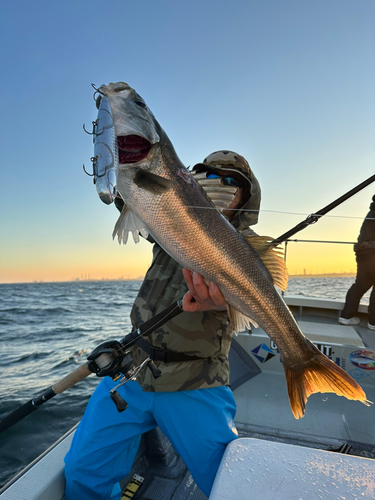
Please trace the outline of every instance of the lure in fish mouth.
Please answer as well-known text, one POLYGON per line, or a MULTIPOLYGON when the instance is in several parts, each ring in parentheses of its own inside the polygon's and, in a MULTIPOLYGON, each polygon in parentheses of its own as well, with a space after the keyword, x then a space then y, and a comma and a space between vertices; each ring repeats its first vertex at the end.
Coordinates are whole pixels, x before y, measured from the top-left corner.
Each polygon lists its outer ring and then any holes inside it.
POLYGON ((217 211, 199 183, 184 166, 178 157, 171 142, 142 98, 126 82, 105 84, 99 88, 97 129, 94 139, 97 180, 96 184, 100 198, 106 203, 110 203, 118 191, 124 201, 124 207, 113 231, 121 243, 126 243, 129 231, 136 240, 149 234, 175 260, 184 267, 201 274, 204 278, 217 284, 225 297, 234 331, 242 331, 251 323, 260 325, 278 347, 285 372, 290 404, 295 418, 303 417, 308 397, 314 393, 329 392, 368 404, 365 392, 349 375, 319 351, 304 335, 275 287, 285 289, 287 281, 284 262, 269 243, 272 238, 252 236, 244 237, 217 211))

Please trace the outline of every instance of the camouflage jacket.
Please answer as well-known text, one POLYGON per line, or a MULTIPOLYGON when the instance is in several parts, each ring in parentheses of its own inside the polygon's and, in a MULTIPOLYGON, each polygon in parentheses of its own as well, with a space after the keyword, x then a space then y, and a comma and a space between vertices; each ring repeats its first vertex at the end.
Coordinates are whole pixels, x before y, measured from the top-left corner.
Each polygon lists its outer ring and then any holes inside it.
MULTIPOLYGON (((150 335, 144 338, 155 347, 161 348, 196 356, 205 359, 199 360, 168 363, 154 361, 162 372, 161 378, 154 379, 151 372, 147 367, 143 368, 137 379, 144 391, 163 392, 198 389, 229 385, 229 371, 228 354, 231 342, 232 332, 226 312, 207 311, 191 313, 183 312, 150 335)), ((176 262, 155 243, 153 251, 153 261, 146 275, 132 309, 131 318, 134 328, 168 307, 174 302, 182 298, 187 289, 182 273, 182 267, 176 262)), ((139 346, 133 346, 132 355, 135 365, 139 365, 148 355, 139 346)))
MULTIPOLYGON (((228 355, 232 338, 232 329, 226 312, 207 311, 191 313, 183 312, 144 339, 150 342, 154 347, 198 357, 202 359, 168 363, 154 361, 162 372, 161 378, 154 379, 149 368, 144 368, 137 379, 145 391, 164 392, 199 389, 229 385, 229 370, 228 355)), ((155 243, 152 264, 147 273, 131 312, 132 323, 135 328, 183 297, 187 289, 182 273, 182 267, 176 262, 155 243)), ((246 160, 236 153, 228 151, 218 151, 206 158, 202 164, 204 168, 221 168, 226 165, 233 166, 247 176, 250 184, 248 199, 231 220, 231 224, 244 235, 255 233, 248 227, 257 223, 261 197, 261 192, 259 183, 246 160)), ((134 363, 138 365, 147 358, 147 354, 139 346, 134 346, 132 352, 134 363)), ((122 210, 122 200, 118 200, 116 206, 122 210)))

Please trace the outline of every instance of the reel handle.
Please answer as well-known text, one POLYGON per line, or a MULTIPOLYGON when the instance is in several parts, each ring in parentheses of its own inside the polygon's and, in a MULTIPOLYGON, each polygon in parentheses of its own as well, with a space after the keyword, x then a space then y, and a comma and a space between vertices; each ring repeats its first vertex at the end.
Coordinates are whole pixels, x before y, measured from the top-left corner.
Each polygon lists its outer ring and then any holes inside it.
POLYGON ((128 406, 128 403, 125 401, 123 399, 116 390, 112 392, 110 392, 110 396, 111 398, 114 402, 118 411, 118 412, 122 412, 126 410, 128 406))
POLYGON ((155 379, 159 378, 162 374, 162 373, 152 360, 150 359, 147 363, 148 368, 151 370, 154 379, 155 379))

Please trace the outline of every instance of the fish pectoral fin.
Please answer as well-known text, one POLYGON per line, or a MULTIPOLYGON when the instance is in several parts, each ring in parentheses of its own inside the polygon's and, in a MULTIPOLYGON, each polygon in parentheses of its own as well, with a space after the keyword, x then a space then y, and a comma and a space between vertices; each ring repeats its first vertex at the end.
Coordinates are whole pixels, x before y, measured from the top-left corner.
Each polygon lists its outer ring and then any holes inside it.
POLYGON ((144 238, 148 238, 149 232, 142 220, 125 204, 124 207, 115 225, 114 230, 112 236, 114 240, 117 234, 119 244, 126 244, 128 239, 129 232, 131 232, 135 243, 139 243, 139 234, 141 234, 144 238))
POLYGON ((283 291, 287 290, 288 278, 288 273, 285 265, 284 254, 280 247, 275 247, 271 245, 273 238, 267 236, 249 235, 243 235, 248 244, 254 249, 269 271, 272 277, 274 285, 275 285, 283 291))
POLYGON ((239 311, 232 306, 227 304, 228 315, 233 327, 233 331, 237 336, 238 332, 245 331, 246 329, 251 330, 251 324, 256 328, 258 327, 257 323, 251 318, 250 318, 239 311))
POLYGON ((162 177, 151 172, 145 171, 141 169, 137 169, 133 180, 136 185, 142 189, 144 189, 154 194, 161 194, 165 191, 171 188, 172 180, 162 177))
POLYGON ((298 419, 304 416, 306 403, 309 396, 315 393, 334 393, 339 396, 343 396, 350 400, 357 400, 368 406, 372 403, 367 400, 365 393, 359 384, 348 374, 327 357, 317 350, 310 360, 305 363, 300 367, 294 368, 289 368, 283 362, 285 372, 290 405, 295 418, 298 419))

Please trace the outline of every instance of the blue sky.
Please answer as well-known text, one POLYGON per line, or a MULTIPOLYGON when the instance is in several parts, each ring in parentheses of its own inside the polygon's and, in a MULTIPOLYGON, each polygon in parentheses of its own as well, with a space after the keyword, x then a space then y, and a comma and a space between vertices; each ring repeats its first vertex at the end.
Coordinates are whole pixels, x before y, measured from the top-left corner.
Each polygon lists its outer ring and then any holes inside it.
MULTIPOLYGON (((373 0, 314 0, 271 0, 253 1, 195 0, 183 2, 168 0, 33 2, 15 1, 1 7, 0 25, 1 59, 1 122, 0 135, 2 187, 0 201, 0 282, 103 277, 133 276, 142 274, 150 261, 150 244, 119 246, 110 238, 117 215, 116 209, 100 202, 90 178, 83 173, 82 163, 89 167, 93 149, 91 138, 82 131, 83 122, 89 128, 96 115, 91 83, 98 85, 112 81, 126 81, 142 95, 169 136, 183 162, 192 165, 219 148, 235 150, 247 158, 262 185, 262 212, 257 230, 261 234, 280 235, 313 211, 320 209, 374 173, 375 93, 375 4, 373 0)), ((300 234, 300 238, 354 241, 375 189, 375 183, 333 212, 319 223, 300 234)), ((317 272, 353 269, 353 252, 349 245, 315 247, 312 257, 301 243, 302 250, 291 250, 288 266, 292 273, 305 269, 317 272)))

